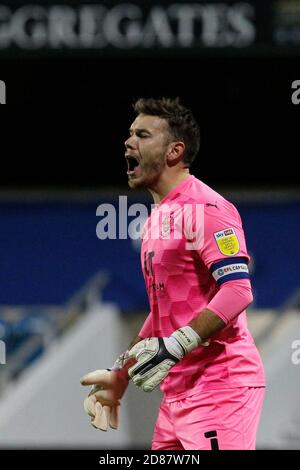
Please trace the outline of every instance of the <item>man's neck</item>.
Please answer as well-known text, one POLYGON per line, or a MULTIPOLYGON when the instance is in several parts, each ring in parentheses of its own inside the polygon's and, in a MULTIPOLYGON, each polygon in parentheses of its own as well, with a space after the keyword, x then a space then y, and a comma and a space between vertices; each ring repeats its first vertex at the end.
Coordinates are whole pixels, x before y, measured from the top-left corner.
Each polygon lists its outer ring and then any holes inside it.
POLYGON ((152 196, 156 205, 159 205, 162 200, 167 196, 167 194, 177 186, 189 176, 190 176, 189 169, 183 169, 178 173, 169 177, 161 178, 158 183, 154 188, 148 188, 148 189, 152 196))

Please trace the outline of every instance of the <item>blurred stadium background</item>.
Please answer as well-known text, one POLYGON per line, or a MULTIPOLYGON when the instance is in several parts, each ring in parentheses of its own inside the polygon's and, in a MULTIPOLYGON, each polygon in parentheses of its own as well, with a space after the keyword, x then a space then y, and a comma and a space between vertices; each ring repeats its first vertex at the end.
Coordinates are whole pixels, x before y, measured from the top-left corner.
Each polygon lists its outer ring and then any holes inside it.
POLYGON ((139 96, 179 95, 192 107, 201 125, 202 137, 200 154, 191 171, 236 204, 243 218, 251 260, 252 279, 255 299, 248 313, 249 325, 263 357, 268 385, 257 445, 259 449, 300 449, 299 389, 300 385, 300 311, 299 271, 300 195, 299 175, 294 163, 299 153, 299 107, 291 102, 292 82, 300 78, 300 0, 236 1, 88 1, 40 0, 31 4, 20 1, 7 0, 0 3, 0 79, 5 81, 8 105, 1 108, 0 237, 1 241, 0 344, 0 448, 60 448, 149 449, 161 392, 145 394, 131 386, 123 401, 120 430, 101 433, 90 427, 82 406, 86 390, 79 385, 79 377, 87 371, 110 366, 115 358, 128 344, 144 319, 148 306, 139 262, 139 243, 130 239, 100 240, 96 237, 97 207, 104 202, 116 207, 118 228, 119 195, 128 195, 128 204, 140 202, 150 207, 151 199, 146 192, 129 192, 126 183, 126 166, 123 162, 123 143, 132 118, 131 102, 139 96))

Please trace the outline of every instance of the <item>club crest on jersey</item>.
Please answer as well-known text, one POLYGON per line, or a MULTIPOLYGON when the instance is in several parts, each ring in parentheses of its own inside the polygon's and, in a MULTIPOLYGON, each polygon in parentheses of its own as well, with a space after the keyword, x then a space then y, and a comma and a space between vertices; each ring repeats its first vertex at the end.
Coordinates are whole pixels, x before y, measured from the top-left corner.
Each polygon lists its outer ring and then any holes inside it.
POLYGON ((174 218, 172 215, 168 215, 163 218, 162 223, 161 236, 165 238, 170 237, 170 234, 174 224, 174 218))
POLYGON ((237 237, 233 228, 228 228, 214 233, 214 237, 220 251, 223 255, 228 256, 234 255, 238 253, 239 249, 239 242, 237 237))

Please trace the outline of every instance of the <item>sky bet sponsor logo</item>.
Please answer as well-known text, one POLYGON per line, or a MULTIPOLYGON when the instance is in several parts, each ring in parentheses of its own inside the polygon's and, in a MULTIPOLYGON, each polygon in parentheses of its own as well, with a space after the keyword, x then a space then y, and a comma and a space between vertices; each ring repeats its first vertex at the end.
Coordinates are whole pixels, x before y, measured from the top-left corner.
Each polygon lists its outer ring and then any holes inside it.
POLYGON ((223 230, 219 232, 218 232, 215 234, 217 238, 218 238, 231 235, 235 233, 234 232, 233 229, 225 229, 227 230, 223 230))
POLYGON ((219 238, 227 236, 233 235, 234 233, 233 229, 230 228, 230 229, 223 230, 215 233, 216 238, 219 238))
POLYGON ((232 235, 234 233, 232 229, 228 229, 224 231, 224 235, 227 236, 232 235))

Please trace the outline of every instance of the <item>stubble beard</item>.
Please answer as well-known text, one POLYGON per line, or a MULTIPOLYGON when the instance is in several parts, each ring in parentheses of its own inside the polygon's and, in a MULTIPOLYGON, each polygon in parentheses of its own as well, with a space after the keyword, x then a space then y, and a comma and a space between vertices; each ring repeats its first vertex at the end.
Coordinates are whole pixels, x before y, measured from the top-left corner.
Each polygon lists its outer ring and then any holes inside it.
POLYGON ((150 165, 144 165, 142 168, 142 175, 136 178, 128 178, 128 184, 131 189, 142 188, 148 189, 152 189, 157 183, 159 179, 163 169, 163 163, 160 161, 154 162, 150 165))

